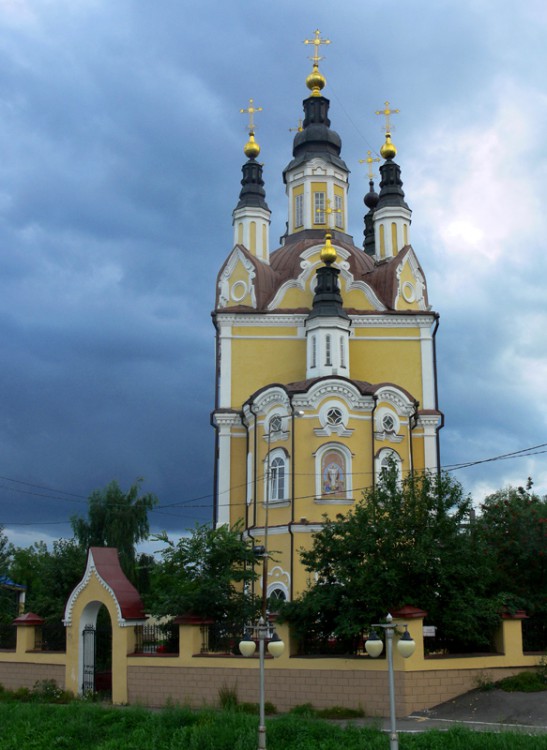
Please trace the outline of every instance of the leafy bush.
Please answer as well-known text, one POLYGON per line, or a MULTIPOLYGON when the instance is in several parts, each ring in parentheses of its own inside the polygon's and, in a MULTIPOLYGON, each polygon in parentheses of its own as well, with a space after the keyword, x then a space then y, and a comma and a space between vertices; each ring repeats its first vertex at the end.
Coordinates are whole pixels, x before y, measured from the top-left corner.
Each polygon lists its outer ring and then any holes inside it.
POLYGON ((237 683, 232 686, 230 686, 225 683, 218 689, 219 703, 220 707, 224 710, 234 710, 238 706, 239 702, 237 690, 237 683))
POLYGON ((503 679, 496 683, 496 687, 507 692, 534 692, 547 691, 547 683, 539 672, 522 672, 503 679))
POLYGON ((364 717, 365 713, 361 707, 356 709, 338 706, 334 706, 321 709, 317 709, 310 703, 301 704, 292 708, 289 713, 294 716, 305 718, 315 718, 328 720, 347 719, 354 719, 364 717))
POLYGON ((365 713, 362 708, 352 708, 336 706, 326 708, 317 710, 317 717, 319 718, 332 720, 341 719, 353 719, 365 717, 365 713))

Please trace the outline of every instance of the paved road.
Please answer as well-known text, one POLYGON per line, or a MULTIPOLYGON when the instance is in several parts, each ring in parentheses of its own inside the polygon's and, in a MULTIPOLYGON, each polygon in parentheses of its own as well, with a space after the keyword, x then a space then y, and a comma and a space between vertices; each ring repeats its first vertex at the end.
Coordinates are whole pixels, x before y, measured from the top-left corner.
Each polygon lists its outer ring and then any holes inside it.
MULTIPOLYGON (((425 711, 419 711, 397 721, 397 729, 402 732, 413 732, 431 729, 445 729, 455 725, 465 726, 471 729, 486 731, 521 731, 529 733, 547 733, 547 691, 535 693, 510 693, 496 689, 484 691, 475 690, 425 711)), ((390 722, 386 719, 378 719, 376 724, 387 730, 390 722)), ((362 723, 375 723, 372 719, 362 723)))

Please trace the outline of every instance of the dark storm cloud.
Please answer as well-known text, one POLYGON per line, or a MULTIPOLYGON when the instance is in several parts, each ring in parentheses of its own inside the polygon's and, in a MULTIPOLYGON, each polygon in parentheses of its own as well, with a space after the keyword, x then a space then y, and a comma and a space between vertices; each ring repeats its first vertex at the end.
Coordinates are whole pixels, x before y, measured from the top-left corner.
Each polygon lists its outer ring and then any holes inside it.
MULTIPOLYGON (((333 125, 343 138, 343 155, 352 171, 351 230, 360 244, 366 175, 357 162, 382 142, 381 122, 373 114, 387 98, 402 111, 395 132, 409 202, 414 212, 413 243, 429 281, 431 301, 443 318, 438 336, 441 409, 446 413, 442 457, 450 463, 540 443, 545 425, 532 401, 511 400, 533 355, 546 356, 536 336, 525 337, 514 347, 519 317, 538 295, 537 255, 528 267, 510 266, 511 283, 500 283, 519 230, 493 240, 500 245, 489 274, 474 271, 475 312, 458 302, 458 248, 443 234, 447 217, 462 206, 458 187, 484 154, 479 139, 463 142, 455 158, 449 154, 469 123, 490 128, 509 73, 518 85, 539 85, 538 63, 531 72, 529 51, 545 29, 545 14, 537 4, 532 28, 528 6, 506 17, 494 2, 386 3, 373 8, 353 0, 334 11, 330 2, 265 4, 206 1, 191 6, 170 0, 157 4, 128 2, 15 0, 0 4, 0 338, 4 361, 0 369, 2 476, 80 495, 41 497, 29 486, 0 479, 0 521, 30 523, 35 536, 69 534, 68 517, 86 507, 81 498, 115 478, 127 485, 140 475, 163 504, 182 503, 154 514, 153 526, 179 532, 210 514, 212 494, 213 433, 208 416, 214 404, 214 334, 210 318, 217 272, 232 247, 231 211, 237 202, 246 120, 239 112, 251 96, 265 110, 257 120, 272 218, 271 247, 275 247, 286 222, 286 201, 281 173, 290 158, 292 133, 300 116, 309 51, 301 42, 318 26, 334 42, 322 52, 333 125), (468 149, 476 156, 463 169, 460 154, 468 149), (39 526, 41 521, 65 521, 63 526, 39 526)), ((486 234, 491 233, 488 188, 479 180, 469 185, 486 205, 484 217, 472 217, 486 234)), ((540 186, 544 151, 534 155, 536 184, 540 186)), ((531 206, 515 194, 513 213, 531 206)), ((531 96, 541 123, 541 98, 531 96)), ((490 468, 472 483, 495 476, 490 468)))

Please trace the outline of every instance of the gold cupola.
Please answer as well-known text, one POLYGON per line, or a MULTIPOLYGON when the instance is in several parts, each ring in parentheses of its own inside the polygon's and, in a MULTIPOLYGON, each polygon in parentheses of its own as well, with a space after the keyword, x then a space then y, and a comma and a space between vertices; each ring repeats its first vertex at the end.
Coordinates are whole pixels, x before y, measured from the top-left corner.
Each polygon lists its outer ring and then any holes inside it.
POLYGON ((249 139, 246 143, 243 149, 245 155, 250 159, 256 159, 260 152, 260 145, 256 142, 254 132, 250 131, 249 135, 249 139))
POLYGON ((335 248, 331 243, 331 239, 332 235, 328 231, 325 236, 325 244, 321 250, 320 254, 320 258, 326 265, 330 265, 336 261, 337 257, 337 252, 335 248))

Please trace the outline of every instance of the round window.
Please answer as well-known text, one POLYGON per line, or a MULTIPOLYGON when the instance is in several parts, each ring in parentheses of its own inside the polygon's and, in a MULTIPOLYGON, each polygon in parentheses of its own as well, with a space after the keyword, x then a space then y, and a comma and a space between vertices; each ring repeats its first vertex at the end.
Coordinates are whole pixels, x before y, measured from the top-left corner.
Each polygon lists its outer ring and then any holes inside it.
POLYGON ((270 423, 270 432, 279 432, 282 428, 282 417, 278 415, 275 415, 271 418, 270 423))
POLYGON ((342 424, 343 420, 343 416, 341 410, 337 408, 330 408, 327 413, 327 424, 334 426, 342 424))
POLYGON ((382 425, 385 431, 390 432, 395 432, 395 421, 392 415, 387 414, 382 417, 382 425))

